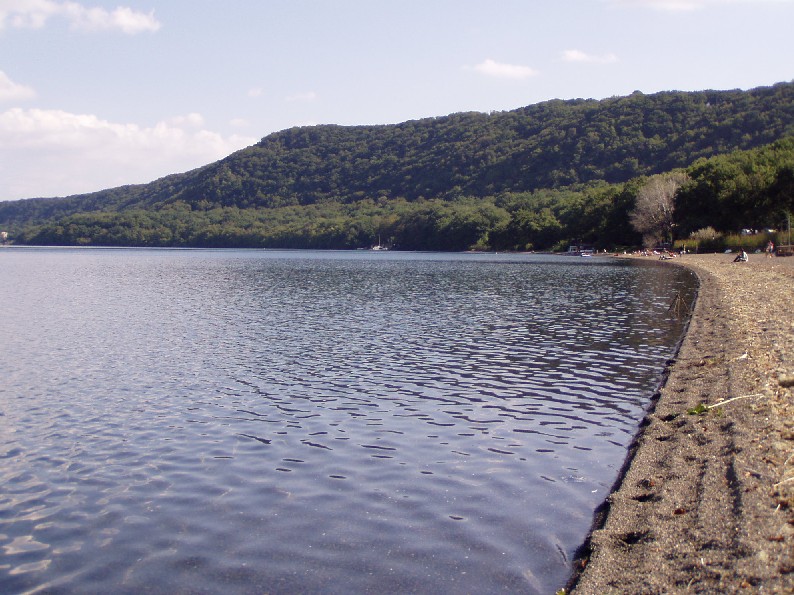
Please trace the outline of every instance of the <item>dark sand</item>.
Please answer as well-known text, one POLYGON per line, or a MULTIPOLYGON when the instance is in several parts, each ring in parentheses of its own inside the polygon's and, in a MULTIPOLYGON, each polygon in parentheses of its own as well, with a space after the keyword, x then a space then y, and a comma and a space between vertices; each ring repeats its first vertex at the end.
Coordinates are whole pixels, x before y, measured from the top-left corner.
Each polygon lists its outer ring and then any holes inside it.
POLYGON ((610 497, 577 566, 578 572, 567 589, 582 595, 616 593, 794 593, 794 310, 794 257, 769 258, 751 254, 749 263, 733 263, 732 255, 687 255, 669 262, 692 268, 702 281, 689 329, 667 379, 629 457, 622 481, 610 497), (687 412, 701 404, 711 407, 698 415, 687 412))

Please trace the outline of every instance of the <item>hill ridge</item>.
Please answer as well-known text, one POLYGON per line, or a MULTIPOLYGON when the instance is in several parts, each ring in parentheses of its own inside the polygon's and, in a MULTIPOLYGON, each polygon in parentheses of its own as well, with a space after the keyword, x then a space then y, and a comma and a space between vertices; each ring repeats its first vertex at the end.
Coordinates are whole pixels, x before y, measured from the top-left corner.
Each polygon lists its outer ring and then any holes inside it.
POLYGON ((503 112, 462 112, 386 125, 321 125, 289 128, 269 134, 253 145, 191 171, 173 174, 146 184, 131 185, 58 199, 30 199, 0 203, 0 225, 11 228, 60 219, 81 213, 155 211, 186 205, 193 211, 229 208, 267 210, 328 204, 401 201, 484 199, 511 193, 525 193, 607 183, 614 184, 691 165, 695 160, 766 145, 794 133, 794 81, 749 90, 640 93, 604 99, 554 99, 503 112))

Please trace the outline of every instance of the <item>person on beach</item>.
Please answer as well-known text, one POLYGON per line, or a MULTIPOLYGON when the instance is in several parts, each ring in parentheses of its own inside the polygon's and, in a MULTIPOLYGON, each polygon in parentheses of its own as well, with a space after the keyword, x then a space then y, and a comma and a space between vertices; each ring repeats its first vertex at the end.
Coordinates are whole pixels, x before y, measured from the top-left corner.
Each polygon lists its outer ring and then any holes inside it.
POLYGON ((772 258, 774 251, 774 245, 772 241, 770 240, 767 245, 766 248, 766 253, 768 258, 772 258))
POLYGON ((748 260, 748 256, 747 254, 743 249, 736 257, 733 262, 747 262, 748 260))

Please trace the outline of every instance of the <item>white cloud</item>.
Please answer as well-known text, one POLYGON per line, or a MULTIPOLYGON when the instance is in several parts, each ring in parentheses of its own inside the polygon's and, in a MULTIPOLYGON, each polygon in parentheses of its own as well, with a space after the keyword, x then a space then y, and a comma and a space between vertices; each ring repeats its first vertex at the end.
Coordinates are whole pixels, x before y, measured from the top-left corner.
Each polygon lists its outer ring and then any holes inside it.
POLYGON ((173 117, 168 120, 168 124, 175 127, 192 128, 198 128, 204 126, 204 119, 201 114, 193 112, 188 114, 173 117))
POLYGON ((90 30, 109 30, 118 29, 127 34, 135 34, 143 32, 155 32, 161 27, 161 23, 154 17, 154 11, 150 11, 148 14, 135 11, 127 7, 117 7, 111 12, 101 8, 86 8, 79 4, 72 2, 65 3, 66 13, 75 28, 90 30))
POLYGON ((143 13, 127 7, 120 6, 111 11, 100 7, 87 7, 80 3, 72 1, 40 0, 0 0, 0 30, 9 26, 16 28, 42 28, 49 19, 59 17, 65 18, 73 28, 92 31, 111 30, 119 30, 127 34, 158 31, 162 24, 154 17, 154 11, 143 13))
POLYGON ((601 64, 605 64, 617 62, 618 60, 617 56, 611 53, 607 54, 599 55, 588 54, 579 50, 572 49, 563 52, 562 59, 567 62, 592 63, 601 64))
POLYGON ((473 69, 477 72, 484 75, 498 78, 519 79, 525 79, 537 75, 537 71, 527 66, 509 64, 497 62, 491 59, 487 59, 481 63, 474 66, 473 69))
POLYGON ((258 88, 254 88, 250 89, 247 93, 247 96, 253 98, 259 97, 263 95, 264 91, 262 88, 256 87, 258 88))
POLYGON ((259 140, 234 134, 228 137, 200 127, 204 119, 198 114, 189 114, 158 123, 151 127, 111 122, 89 114, 76 114, 58 110, 50 110, 13 108, 0 114, 0 200, 41 196, 60 196, 93 191, 125 184, 147 182, 169 174, 185 171, 213 162, 259 140))
POLYGON ((20 101, 30 99, 36 96, 35 91, 30 87, 16 83, 9 78, 3 71, 0 71, 0 101, 20 101))

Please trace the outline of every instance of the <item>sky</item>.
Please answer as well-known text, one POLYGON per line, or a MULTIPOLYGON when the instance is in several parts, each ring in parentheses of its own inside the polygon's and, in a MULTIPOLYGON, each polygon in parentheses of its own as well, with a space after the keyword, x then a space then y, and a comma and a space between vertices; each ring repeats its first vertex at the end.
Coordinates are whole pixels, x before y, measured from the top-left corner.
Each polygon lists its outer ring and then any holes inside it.
POLYGON ((552 99, 602 98, 672 90, 747 89, 794 80, 794 0, 113 0, 0 0, 0 200, 71 195, 148 181, 212 163, 274 132, 296 126, 389 124, 468 111, 506 111, 552 99))

